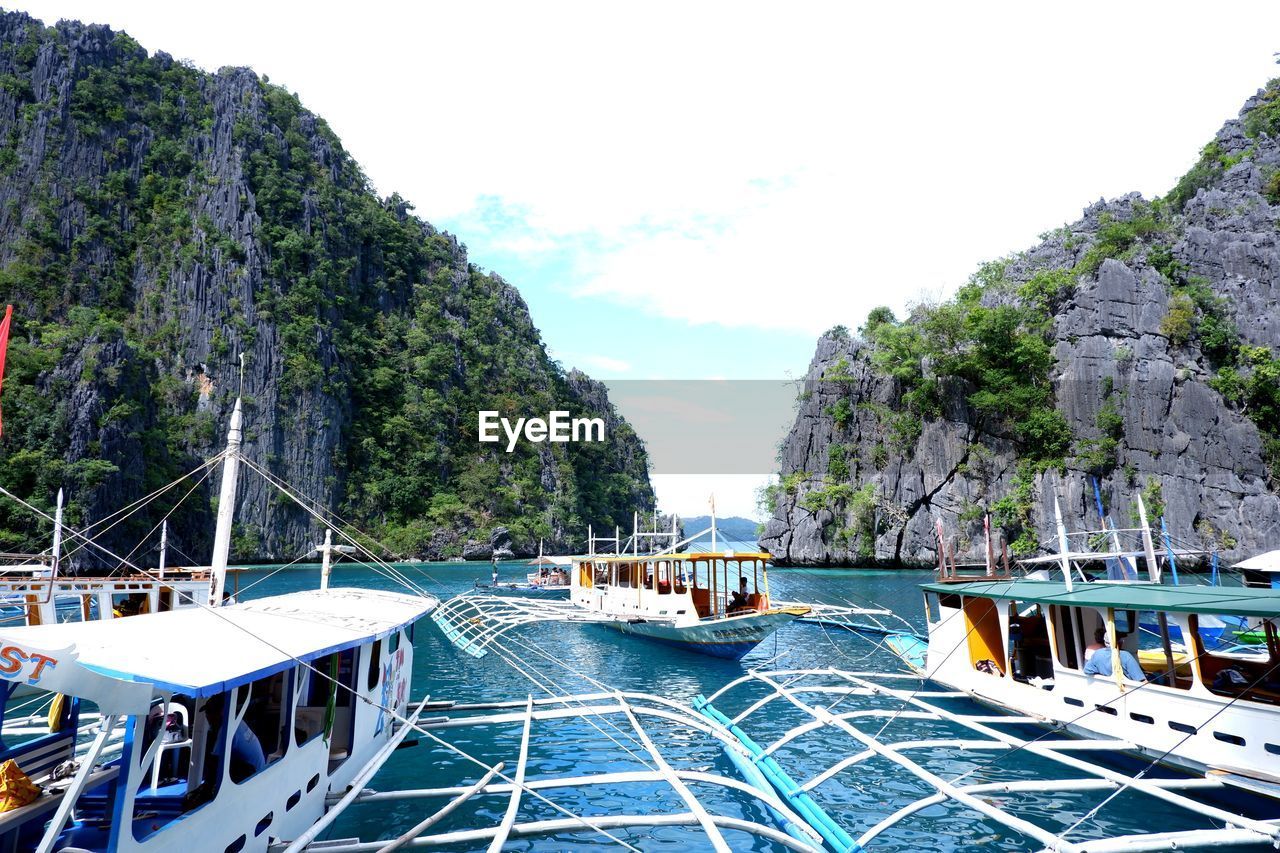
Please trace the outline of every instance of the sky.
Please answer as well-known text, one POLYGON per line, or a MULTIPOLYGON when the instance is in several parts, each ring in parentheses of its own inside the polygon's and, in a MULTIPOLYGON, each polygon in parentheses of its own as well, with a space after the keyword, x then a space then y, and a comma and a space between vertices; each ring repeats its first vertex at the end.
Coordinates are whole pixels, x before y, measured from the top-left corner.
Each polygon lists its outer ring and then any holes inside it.
MULTIPOLYGON (((125 29, 149 50, 163 50, 206 69, 245 64, 294 92, 334 129, 380 193, 400 192, 422 217, 460 237, 474 262, 518 286, 556 359, 603 379, 781 379, 803 375, 819 333, 839 323, 854 329, 881 303, 901 313, 910 303, 949 295, 981 262, 1021 250, 1101 197, 1164 194, 1244 100, 1279 72, 1280 3, 1241 3, 1221 8, 1180 2, 974 3, 629 3, 220 3, 215 6, 103 0, 42 0, 17 6, 48 22, 70 17, 125 29)), ((753 483, 663 473, 654 477, 663 509, 700 515, 712 490, 722 514, 754 514, 753 483)))

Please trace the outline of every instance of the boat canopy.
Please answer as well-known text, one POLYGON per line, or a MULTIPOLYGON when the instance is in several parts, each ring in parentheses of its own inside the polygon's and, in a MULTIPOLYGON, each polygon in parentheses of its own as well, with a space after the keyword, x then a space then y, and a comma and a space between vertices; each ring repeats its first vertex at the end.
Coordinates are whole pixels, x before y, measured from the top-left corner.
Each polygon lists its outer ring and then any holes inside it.
POLYGON ((1110 584, 1106 583, 1078 584, 1068 591, 1063 583, 1054 581, 1016 580, 992 582, 974 582, 962 584, 924 584, 923 589, 939 594, 1057 605, 1133 610, 1270 617, 1280 616, 1280 590, 1233 587, 1179 586, 1139 583, 1110 584))
POLYGON ((627 563, 665 561, 690 562, 705 562, 715 560, 740 561, 756 561, 771 562, 772 554, 765 552, 747 552, 728 551, 724 552, 685 552, 657 554, 593 556, 576 558, 583 562, 589 561, 597 564, 610 563, 627 563))
MULTIPOLYGON (((33 684, 94 700, 104 681, 149 686, 147 693, 156 690, 203 698, 295 666, 297 660, 310 660, 380 639, 428 614, 439 602, 432 597, 359 589, 332 589, 291 593, 217 608, 184 609, 107 620, 18 627, 0 630, 0 678, 33 684)), ((129 691, 135 702, 139 692, 129 691)))
POLYGON ((1280 573, 1280 548, 1247 559, 1234 565, 1233 568, 1245 570, 1280 573))

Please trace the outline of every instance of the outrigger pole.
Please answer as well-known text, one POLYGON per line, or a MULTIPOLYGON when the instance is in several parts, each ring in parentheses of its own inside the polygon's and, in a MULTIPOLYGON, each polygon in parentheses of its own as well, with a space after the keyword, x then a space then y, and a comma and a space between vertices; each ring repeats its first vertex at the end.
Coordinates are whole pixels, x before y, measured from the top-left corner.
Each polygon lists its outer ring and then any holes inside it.
POLYGON ((213 576, 210 586, 208 606, 215 607, 220 605, 224 593, 234 513, 234 509, 242 435, 242 401, 237 397, 231 417, 225 454, 211 566, 213 576))

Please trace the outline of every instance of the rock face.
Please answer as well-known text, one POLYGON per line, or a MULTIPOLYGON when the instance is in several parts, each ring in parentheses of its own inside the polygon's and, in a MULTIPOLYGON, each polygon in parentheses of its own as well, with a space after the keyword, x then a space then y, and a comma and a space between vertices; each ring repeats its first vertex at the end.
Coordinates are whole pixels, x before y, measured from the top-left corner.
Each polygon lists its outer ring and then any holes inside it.
MULTIPOLYGON (((323 120, 246 68, 225 68, 212 76, 145 50, 123 33, 72 22, 48 28, 20 13, 0 13, 0 300, 16 306, 0 448, 0 483, 46 508, 61 485, 68 489, 70 522, 89 525, 192 469, 192 497, 171 520, 170 543, 194 563, 208 560, 213 490, 198 468, 220 449, 234 398, 246 398, 246 457, 314 502, 316 513, 338 515, 400 555, 458 555, 472 538, 522 554, 581 535, 588 523, 612 526, 653 505, 644 447, 610 405, 602 387, 580 374, 567 375, 549 358, 517 290, 468 263, 465 247, 416 217, 398 195, 380 201, 323 120), (476 412, 485 407, 516 417, 542 415, 554 407, 609 420, 605 443, 594 445, 528 445, 511 454, 477 442, 476 412)), ((246 471, 237 503, 236 559, 294 558, 320 536, 321 521, 246 471)), ((0 550, 43 550, 49 533, 12 507, 0 508, 0 550)), ((170 509, 167 497, 102 536, 102 544, 123 555, 170 509)), ((82 550, 76 564, 116 564, 110 555, 82 550)))
MULTIPOLYGON (((916 418, 903 443, 886 438, 886 417, 911 415, 904 401, 904 381, 875 364, 876 335, 853 336, 838 328, 818 340, 796 421, 780 453, 782 485, 773 492, 774 511, 760 542, 785 564, 936 564, 936 520, 941 520, 960 559, 981 560, 981 514, 1013 494, 1028 505, 1024 543, 1053 541, 1053 498, 1059 497, 1068 530, 1099 527, 1092 477, 1118 526, 1129 527, 1139 491, 1160 507, 1172 534, 1184 543, 1220 549, 1228 561, 1280 546, 1280 423, 1263 413, 1280 398, 1280 183, 1279 92, 1274 82, 1222 128, 1197 165, 1169 196, 1151 205, 1134 195, 1088 207, 1081 220, 1045 236, 1043 243, 1006 261, 1000 283, 984 288, 981 304, 1028 303, 1027 281, 1059 274, 1069 283, 1049 300, 1052 404, 1067 422, 1075 442, 1054 464, 1026 467, 1025 441, 1004 422, 976 410, 972 401, 981 384, 933 374, 927 358, 918 367, 935 386, 940 406, 931 416, 916 418), (858 507, 845 490, 836 501, 807 499, 836 480, 869 490, 858 507)), ((906 323, 928 324, 928 310, 919 310, 906 323)))

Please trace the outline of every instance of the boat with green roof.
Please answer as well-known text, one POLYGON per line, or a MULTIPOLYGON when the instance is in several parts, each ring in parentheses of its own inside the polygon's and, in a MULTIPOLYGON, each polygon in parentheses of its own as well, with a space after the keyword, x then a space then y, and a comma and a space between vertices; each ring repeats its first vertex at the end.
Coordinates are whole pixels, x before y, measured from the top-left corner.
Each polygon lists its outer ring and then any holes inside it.
POLYGON ((922 585, 928 636, 892 646, 916 673, 1003 711, 1038 718, 1085 737, 1124 741, 1139 753, 1269 796, 1280 796, 1280 589, 1244 586, 1169 585, 1154 569, 1147 576, 1115 581, 1085 580, 1077 570, 1060 526, 1059 577, 1020 577, 997 565, 987 574, 967 575, 942 567, 935 582, 922 585), (1223 642, 1223 624, 1247 624, 1257 637, 1253 644, 1223 642))

